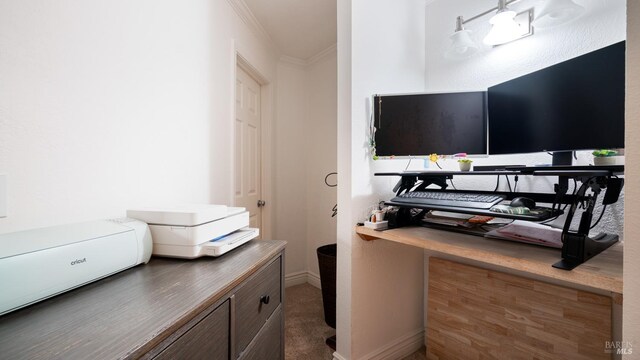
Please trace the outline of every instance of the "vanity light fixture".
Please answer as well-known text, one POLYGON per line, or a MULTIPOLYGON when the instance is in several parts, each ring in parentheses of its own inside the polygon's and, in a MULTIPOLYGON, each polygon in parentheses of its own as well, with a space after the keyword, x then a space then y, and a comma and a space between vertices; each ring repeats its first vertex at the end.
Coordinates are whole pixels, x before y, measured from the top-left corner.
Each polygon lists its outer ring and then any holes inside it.
POLYGON ((445 54, 446 57, 453 59, 460 59, 472 56, 478 49, 478 45, 473 42, 470 35, 471 31, 464 29, 463 25, 489 14, 495 11, 495 15, 488 21, 492 24, 491 32, 483 39, 484 44, 496 46, 507 43, 533 34, 532 19, 533 21, 533 8, 527 10, 520 13, 510 10, 507 5, 520 0, 498 0, 498 6, 463 21, 462 16, 458 16, 456 22, 456 31, 449 37, 452 41, 451 45, 445 54))
POLYGON ((584 13, 585 9, 584 7, 577 4, 572 0, 547 0, 542 7, 540 13, 536 18, 534 22, 534 26, 541 28, 548 28, 569 22, 577 18, 584 13))

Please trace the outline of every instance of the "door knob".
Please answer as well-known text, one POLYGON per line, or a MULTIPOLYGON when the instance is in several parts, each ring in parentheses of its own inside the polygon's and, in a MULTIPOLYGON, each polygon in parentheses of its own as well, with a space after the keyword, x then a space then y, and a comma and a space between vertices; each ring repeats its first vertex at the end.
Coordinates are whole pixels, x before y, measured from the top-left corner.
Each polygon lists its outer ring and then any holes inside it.
POLYGON ((257 205, 259 207, 264 207, 266 204, 267 203, 263 200, 258 200, 257 205))

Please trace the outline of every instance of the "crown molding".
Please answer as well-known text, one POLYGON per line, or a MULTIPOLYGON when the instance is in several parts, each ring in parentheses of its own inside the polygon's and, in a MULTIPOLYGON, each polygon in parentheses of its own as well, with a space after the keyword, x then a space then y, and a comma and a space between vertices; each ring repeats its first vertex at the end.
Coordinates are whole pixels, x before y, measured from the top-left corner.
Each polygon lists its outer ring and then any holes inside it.
POLYGON ((286 55, 282 55, 279 60, 284 64, 293 66, 298 67, 305 67, 308 65, 307 61, 302 59, 286 55))
POLYGON ((332 45, 307 59, 307 61, 306 59, 307 65, 312 65, 336 53, 337 49, 337 43, 332 44, 332 45))
POLYGON ((290 56, 284 55, 280 57, 280 61, 284 64, 302 68, 311 66, 324 59, 334 54, 337 50, 337 44, 334 44, 307 59, 302 59, 290 56))
POLYGON ((238 16, 249 28, 256 36, 270 45, 274 49, 278 52, 280 52, 279 48, 268 33, 257 19, 244 0, 227 0, 227 1, 238 16))

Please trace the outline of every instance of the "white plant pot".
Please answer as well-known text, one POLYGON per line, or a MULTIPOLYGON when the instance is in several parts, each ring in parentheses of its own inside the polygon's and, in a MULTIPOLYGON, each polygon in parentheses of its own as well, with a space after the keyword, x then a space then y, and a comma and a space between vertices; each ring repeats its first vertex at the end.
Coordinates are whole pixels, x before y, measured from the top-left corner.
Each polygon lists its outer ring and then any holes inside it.
POLYGON ((458 163, 459 165, 460 171, 470 171, 471 167, 471 163, 469 162, 460 162, 458 163))
POLYGON ((616 157, 612 156, 607 156, 609 157, 594 157, 594 165, 597 166, 605 166, 616 165, 616 157))

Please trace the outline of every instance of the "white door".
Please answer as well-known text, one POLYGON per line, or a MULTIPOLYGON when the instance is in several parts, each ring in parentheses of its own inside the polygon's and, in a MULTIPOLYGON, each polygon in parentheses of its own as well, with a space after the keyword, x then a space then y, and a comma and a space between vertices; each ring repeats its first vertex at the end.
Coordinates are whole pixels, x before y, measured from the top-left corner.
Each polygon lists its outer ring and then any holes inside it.
POLYGON ((260 135, 261 131, 260 98, 260 85, 245 71, 237 66, 236 73, 236 110, 235 133, 235 173, 234 178, 235 206, 245 207, 250 213, 250 226, 260 228, 261 224, 261 194, 261 146, 260 135))

